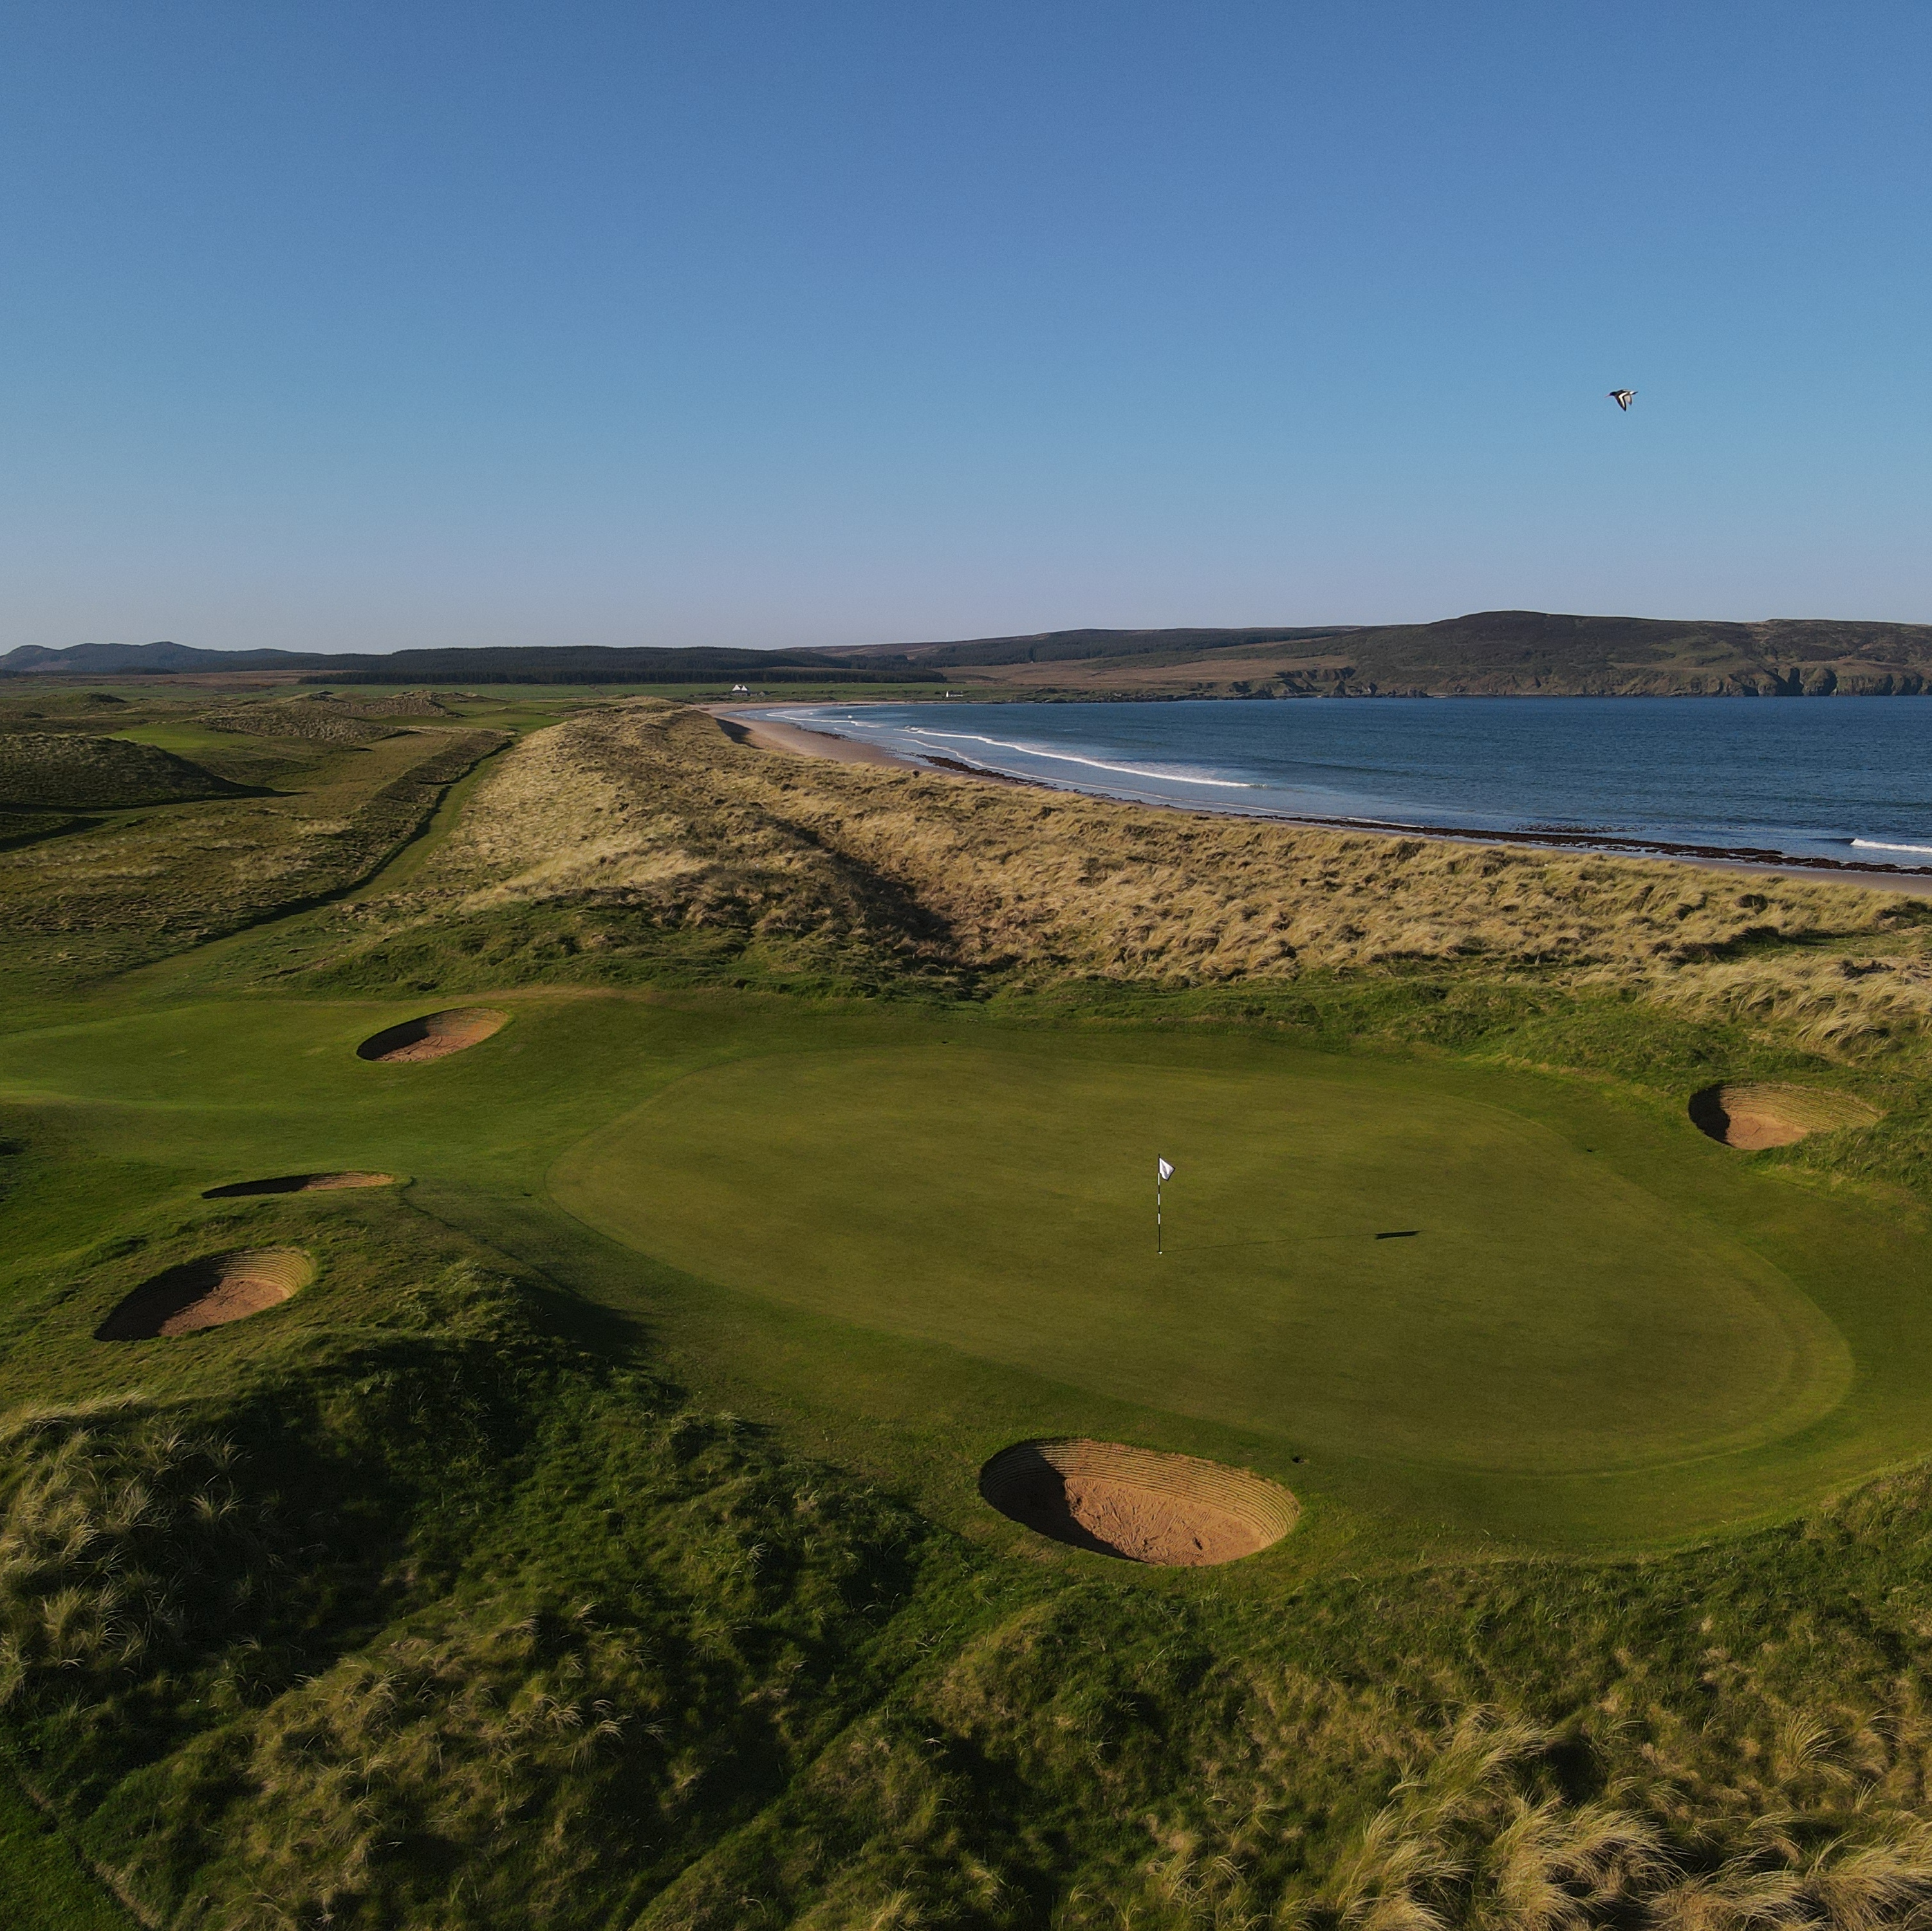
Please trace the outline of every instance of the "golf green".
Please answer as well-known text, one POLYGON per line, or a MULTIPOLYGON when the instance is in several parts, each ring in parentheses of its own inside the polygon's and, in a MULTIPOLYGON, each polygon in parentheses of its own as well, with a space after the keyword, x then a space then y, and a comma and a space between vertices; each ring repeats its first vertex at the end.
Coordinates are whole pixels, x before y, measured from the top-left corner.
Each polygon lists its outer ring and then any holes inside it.
POLYGON ((1520 1116, 1447 1094, 1276 1071, 1201 1071, 1124 1060, 1097 1065, 956 1048, 815 1054, 734 1064, 683 1080, 565 1160, 550 1176, 554 1194, 580 1217, 689 1272, 849 1322, 948 1347, 1141 1404, 1344 1452, 1520 1471, 1602 1470, 1739 1447, 1790 1434, 1828 1410, 1845 1390, 1852 1364, 1837 1331, 1775 1267, 1520 1116), (1166 1192, 1166 1254, 1156 1257, 1153 1182, 1157 1152, 1178 1164, 1166 1192))

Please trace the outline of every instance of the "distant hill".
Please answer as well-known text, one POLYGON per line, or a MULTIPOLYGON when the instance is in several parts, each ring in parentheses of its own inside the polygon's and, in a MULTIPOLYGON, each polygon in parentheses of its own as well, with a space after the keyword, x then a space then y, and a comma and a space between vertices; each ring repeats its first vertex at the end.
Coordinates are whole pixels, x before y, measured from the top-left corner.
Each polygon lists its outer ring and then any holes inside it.
POLYGON ((898 645, 862 654, 886 662, 944 665, 956 682, 994 681, 1040 691, 1097 695, 1919 695, 1932 689, 1932 626, 1820 620, 1781 620, 1754 623, 1638 619, 1508 611, 1479 613, 1424 625, 1267 629, 1058 632, 1031 636, 898 645))
POLYGON ((278 670, 317 683, 435 684, 661 683, 749 679, 766 686, 809 682, 995 684, 1038 695, 1132 697, 1429 695, 1920 695, 1932 690, 1932 626, 1831 620, 1678 620, 1499 610, 1420 625, 1066 630, 1015 636, 812 650, 538 646, 410 650, 385 654, 212 651, 170 643, 21 647, 0 657, 0 677, 278 670))
POLYGON ((671 648, 556 646, 409 650, 387 655, 344 655, 317 660, 323 676, 310 675, 308 682, 396 683, 421 686, 542 682, 559 683, 680 683, 750 677, 761 683, 868 682, 931 683, 943 680, 939 670, 891 662, 858 665, 850 653, 701 647, 671 648))
POLYGON ((1329 626, 1302 627, 1271 626, 1242 629, 1186 629, 1134 631, 1085 629, 942 643, 874 647, 850 655, 944 667, 975 667, 1082 661, 1192 650, 1218 650, 1240 647, 1300 643, 1359 632, 1359 626, 1329 626))
POLYGON ((0 656, 0 677, 80 675, 100 677, 268 670, 304 674, 310 682, 407 684, 685 683, 752 675, 761 683, 878 681, 929 683, 941 680, 938 669, 892 663, 857 663, 850 653, 747 649, 554 646, 459 647, 410 650, 389 653, 292 653, 271 650, 230 652, 161 642, 142 645, 85 644, 59 650, 26 645, 0 656))
POLYGON ((189 671, 269 669, 296 669, 330 661, 326 656, 268 649, 236 652, 206 650, 164 641, 140 645, 87 643, 59 649, 32 645, 20 646, 0 656, 0 677, 30 674, 78 674, 93 677, 176 673, 189 671))

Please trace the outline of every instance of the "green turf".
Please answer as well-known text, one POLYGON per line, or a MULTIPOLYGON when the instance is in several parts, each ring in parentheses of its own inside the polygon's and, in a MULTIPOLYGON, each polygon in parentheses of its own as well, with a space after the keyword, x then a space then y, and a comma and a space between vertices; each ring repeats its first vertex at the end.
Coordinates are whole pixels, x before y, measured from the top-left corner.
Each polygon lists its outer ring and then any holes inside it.
POLYGON ((231 755, 240 749, 254 750, 256 747, 238 740, 238 733, 215 730, 193 721, 162 720, 133 725, 112 734, 115 739, 151 746, 191 759, 212 753, 231 755))
POLYGON ((1843 1395, 1850 1365, 1841 1340, 1788 1280, 1742 1247, 1518 1115, 1430 1089, 1430 1083, 1273 1066, 1249 1073, 1068 1059, 1034 1050, 862 1052, 742 1063, 682 1083, 557 1169, 553 1189, 572 1210, 694 1275, 1120 1397, 1350 1455, 1517 1471, 1606 1470, 1762 1443, 1827 1413, 1843 1395), (1157 1149, 1181 1167, 1166 1191, 1166 1255, 1156 1258, 1151 1177, 1157 1149))
MULTIPOLYGON (((560 1209, 585 1228, 574 1285, 633 1314, 771 1412, 800 1416, 964 1525, 978 1459, 1016 1434, 1094 1428, 1258 1466, 1396 1544, 1488 1537, 1550 1548, 1652 1546, 1783 1513, 1913 1452, 1932 1423, 1932 1339, 1917 1318, 1931 1248, 1912 1213, 1796 1186, 1703 1140, 1680 1116, 1618 1101, 1582 1083, 1441 1064, 1338 1058, 1227 1035, 1014 1028, 980 1017, 605 996, 512 996, 512 1024, 484 1044, 440 1063, 381 1067, 355 1059, 356 1041, 426 1002, 175 999, 156 975, 138 1011, 76 1010, 0 1044, 0 1092, 86 1144, 97 1226, 230 1179, 316 1167, 380 1167, 412 1176, 425 1207, 556 1266, 560 1209), (1166 1258, 1152 1254, 1150 1168, 1157 1149, 1177 1161, 1166 1258)), ((85 1244, 59 1168, 10 1203, 15 1240, 51 1254, 85 1244)))
POLYGON ((36 1812, 9 1777, 0 1770, 0 1921, 18 1931, 129 1931, 134 1921, 87 1872, 70 1846, 36 1812))

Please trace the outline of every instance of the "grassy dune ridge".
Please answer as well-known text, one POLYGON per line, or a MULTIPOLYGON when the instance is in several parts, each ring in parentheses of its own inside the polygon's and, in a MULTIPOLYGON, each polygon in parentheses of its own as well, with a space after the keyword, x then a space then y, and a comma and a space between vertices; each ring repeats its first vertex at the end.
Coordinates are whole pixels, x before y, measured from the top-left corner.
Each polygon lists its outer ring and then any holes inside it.
MULTIPOLYGON (((1158 1412, 886 1333, 890 1300, 937 1303, 740 1225, 736 1286, 716 1242, 776 1146, 831 1133, 855 1174, 945 1170, 920 1086, 948 1040, 1034 1069, 988 1087, 988 1122, 1052 1119, 1070 1065, 1090 1066, 1128 1131, 1161 1081, 1246 1078, 1450 1097, 1414 1112, 1418 1134, 1480 1090, 1498 1136, 1442 1181, 1472 1195, 1534 1125, 1515 1220, 1591 1160, 1600 1242, 1668 1195, 1691 1218, 1655 1290, 1688 1305, 1717 1203, 1741 1217, 1737 1265, 1906 1386, 1923 1325, 1910 1263, 1928 1225, 1924 908, 1887 893, 1646 863, 1301 831, 778 756, 730 745, 702 713, 650 701, 589 710, 512 745, 438 808, 424 752, 474 769, 476 721, 358 743, 226 733, 308 790, 158 809, 137 827, 22 848, 83 855, 5 872, 10 962, 71 944, 86 969, 0 984, 0 1745, 64 1837, 0 1835, 0 1899, 44 1869, 47 1921, 206 1927, 1020 1927, 1864 1926, 1932 1921, 1932 1483, 1905 1391, 1886 1470, 1649 1552, 1576 1557, 1419 1531, 1311 1455, 1299 1527, 1268 1554, 1226 1569, 1154 1572, 1034 1541, 974 1503, 976 1458, 1036 1410, 1244 1461, 1270 1452, 1258 1434, 1157 1434, 1158 1412), (234 1328, 154 1342, 98 1342, 98 1323, 143 1280, 210 1251, 280 1245, 313 1259, 314 1284, 234 1328), (1882 1117, 1774 1152, 1737 1155, 1700 1138, 1683 1113, 1693 1086, 1788 1079, 1863 1097, 1882 1117), (365 1065, 358 1040, 489 990, 512 1020, 471 1052, 420 1067, 365 1065), (208 1187, 254 1176, 353 1165, 399 1173, 397 1188, 206 1201, 208 1187), (1836 1321, 1805 1297, 1787 1251, 1800 1236, 1841 1262, 1836 1321), (632 1245, 563 1211, 592 1182, 632 1245), (361 896, 305 911, 317 879, 375 872, 361 896), (868 1109, 848 1069, 895 1066, 890 1107, 868 1109), (288 862, 333 797, 326 869, 288 862), (746 1137, 732 1122, 788 1083, 800 1093, 746 1137), (773 1277, 813 1306, 758 1306, 746 1284, 773 1277), (836 1335, 828 1294, 880 1303, 836 1335)), ((904 1181, 860 1236, 884 1248, 975 1214, 904 1181)), ((1764 1479, 1870 1396, 1874 1371, 1826 1421, 1762 1446, 1764 1479)), ((1117 1331, 1156 1395, 1172 1341, 1117 1331)), ((1046 1293, 1015 1263, 1016 1317, 1046 1293)), ((806 1190, 764 1189, 804 1227, 806 1190)), ((1018 1139, 1004 1187, 1042 1164, 1018 1139)), ((1381 1249, 1390 1278, 1428 1251, 1381 1249)))
POLYGON ((75 733, 14 731, 0 734, 0 805, 94 809, 164 804, 218 795, 238 789, 234 784, 159 748, 98 735, 75 733))
POLYGON ((411 929, 462 925, 489 968, 611 977, 634 950, 661 970, 679 950, 713 973, 819 971, 884 990, 924 981, 964 990, 1095 985, 1279 990, 1340 975, 1555 986, 1702 1020, 1735 1021, 1775 1041, 1842 1058, 1916 1037, 1932 1013, 1932 905, 1865 887, 1512 848, 1376 836, 1151 809, 1026 788, 782 756, 730 743, 704 713, 646 701, 589 713, 526 743, 490 777, 453 837, 410 896, 362 910, 356 938, 332 962, 352 977, 357 951, 395 946, 411 929))
MULTIPOLYGON (((271 780, 266 797, 174 804, 151 812, 128 811, 0 853, 0 908, 7 921, 8 947, 21 969, 61 978, 125 969, 280 914, 292 902, 324 897, 357 884, 422 824, 442 788, 504 740, 497 734, 470 731, 393 736, 268 764, 244 754, 230 768, 271 780)), ((192 770, 181 760, 144 745, 113 743, 112 748, 192 770)), ((0 734, 0 758, 10 740, 0 734)), ((161 803, 142 797, 124 803, 161 803)))

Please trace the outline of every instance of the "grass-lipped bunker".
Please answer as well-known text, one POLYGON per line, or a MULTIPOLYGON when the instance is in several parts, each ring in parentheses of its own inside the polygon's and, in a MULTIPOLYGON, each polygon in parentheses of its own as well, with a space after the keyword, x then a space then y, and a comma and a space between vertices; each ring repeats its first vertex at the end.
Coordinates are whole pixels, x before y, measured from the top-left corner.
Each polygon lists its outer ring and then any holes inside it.
POLYGON ((298 1248, 274 1247, 231 1250, 175 1266, 143 1282, 118 1305, 94 1332, 98 1341, 131 1341, 181 1335, 237 1321, 285 1301, 314 1279, 314 1267, 308 1256, 298 1248))
POLYGON ((1692 1096, 1688 1109, 1691 1122, 1708 1137, 1739 1150, 1758 1150, 1792 1143, 1814 1134, 1872 1124, 1881 1117, 1879 1110, 1846 1093, 1781 1083, 1742 1082, 1722 1083, 1703 1089, 1692 1096))
POLYGON ((269 1196, 298 1192, 337 1191, 386 1187, 394 1184, 395 1176, 388 1173, 356 1170, 292 1174, 231 1183, 205 1190, 202 1197, 210 1200, 269 1196))
POLYGON ((508 1014, 500 1010, 482 1008, 461 1008, 444 1011, 400 1023, 366 1038, 356 1049, 358 1057, 365 1061, 383 1063, 410 1063, 436 1059, 466 1050, 490 1038, 508 1023, 508 1014))
POLYGON ((1028 1440, 993 1456, 981 1470, 979 1487, 982 1498, 1008 1518, 1058 1542, 1096 1553, 1157 1566, 1204 1566, 1232 1561, 1269 1547, 1289 1532, 1300 1508, 1291 1492, 1252 1473, 1199 1458, 1087 1439, 1028 1440))

